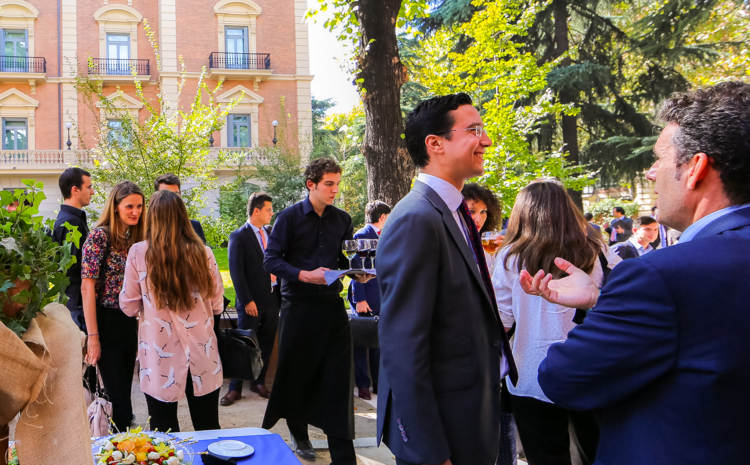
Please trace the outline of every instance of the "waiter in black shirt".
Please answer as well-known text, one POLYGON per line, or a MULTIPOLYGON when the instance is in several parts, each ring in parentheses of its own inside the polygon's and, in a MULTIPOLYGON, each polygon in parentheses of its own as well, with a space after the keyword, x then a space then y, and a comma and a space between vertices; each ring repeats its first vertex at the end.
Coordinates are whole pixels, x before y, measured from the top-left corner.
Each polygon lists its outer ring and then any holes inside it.
POLYGON ((75 256, 76 261, 66 272, 70 282, 65 291, 68 300, 66 304, 74 321, 82 331, 86 332, 81 299, 81 274, 82 248, 87 238, 89 232, 86 214, 83 208, 89 205, 94 191, 92 185, 90 174, 81 168, 74 167, 64 170, 59 179, 59 185, 64 201, 54 225, 53 234, 53 239, 62 245, 69 231, 65 226, 66 222, 77 228, 81 235, 79 242, 79 247, 72 245, 71 255, 75 256))
POLYGON ((324 272, 330 269, 348 269, 348 262, 342 252, 342 241, 353 239, 353 227, 350 215, 333 206, 341 178, 341 168, 333 159, 321 158, 310 162, 305 171, 306 185, 310 196, 279 213, 269 240, 264 261, 266 271, 280 277, 282 282, 282 299, 279 327, 278 367, 262 427, 271 429, 280 418, 285 418, 292 437, 292 447, 303 459, 314 460, 315 454, 308 436, 308 425, 319 427, 326 433, 333 465, 355 465, 353 412, 352 341, 348 318, 341 295, 342 285, 338 280, 330 286, 326 285, 324 272))

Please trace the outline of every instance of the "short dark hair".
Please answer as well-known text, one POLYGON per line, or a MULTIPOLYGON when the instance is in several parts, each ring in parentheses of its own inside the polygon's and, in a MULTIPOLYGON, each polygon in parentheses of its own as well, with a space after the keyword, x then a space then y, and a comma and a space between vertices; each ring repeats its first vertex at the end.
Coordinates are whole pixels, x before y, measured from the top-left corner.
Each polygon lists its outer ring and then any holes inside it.
POLYGON ((63 171, 59 178, 58 183, 60 189, 64 199, 69 199, 72 194, 72 188, 75 187, 81 189, 83 184, 83 176, 91 177, 90 173, 78 167, 71 167, 63 171))
POLYGON ((391 208, 385 203, 381 201, 371 201, 373 202, 368 202, 365 208, 365 219, 367 223, 377 223, 382 215, 389 215, 391 212, 391 208))
POLYGON ((271 196, 265 193, 261 192, 257 192, 250 195, 247 205, 247 213, 248 219, 257 207, 259 209, 264 207, 266 202, 274 202, 271 196))
POLYGON ((449 132, 455 121, 450 113, 463 105, 472 105, 472 100, 470 96, 464 93, 449 95, 434 97, 419 103, 407 116, 404 134, 407 149, 415 165, 419 168, 423 168, 429 164, 429 156, 426 149, 425 140, 427 136, 445 134, 446 139, 450 140, 453 134, 449 132))
POLYGON ((655 219, 649 216, 642 216, 637 218, 633 221, 633 229, 637 229, 643 226, 654 224, 658 223, 655 219))
POLYGON ((623 207, 617 206, 618 207, 614 207, 613 210, 614 211, 618 212, 624 215, 625 215, 625 211, 623 207))
POLYGON ((487 219, 480 232, 492 231, 496 230, 502 219, 502 209, 500 203, 494 193, 489 189, 476 183, 466 183, 461 192, 464 198, 467 200, 484 202, 487 207, 487 219))
POLYGON ((593 217, 593 214, 589 212, 588 212, 584 214, 585 219, 588 221, 592 221, 593 217))
POLYGON ((660 120, 666 123, 675 123, 679 127, 671 142, 676 148, 676 163, 678 167, 687 162, 697 153, 704 153, 713 159, 713 166, 719 173, 725 193, 734 204, 750 203, 750 126, 750 84, 737 81, 719 83, 714 86, 689 92, 674 94, 663 103, 658 115, 660 120))
POLYGON ((655 210, 657 210, 658 207, 657 206, 653 206, 651 209, 652 214, 655 210))
POLYGON ((176 185, 181 190, 181 183, 179 179, 175 174, 171 173, 167 173, 162 175, 161 175, 155 179, 154 184, 154 190, 158 192, 160 184, 172 185, 176 185))
POLYGON ((324 174, 333 173, 342 173, 342 168, 338 165, 336 161, 330 158, 317 158, 309 163, 305 169, 304 173, 305 179, 305 187, 307 187, 307 181, 311 181, 315 184, 317 184, 321 181, 324 174))

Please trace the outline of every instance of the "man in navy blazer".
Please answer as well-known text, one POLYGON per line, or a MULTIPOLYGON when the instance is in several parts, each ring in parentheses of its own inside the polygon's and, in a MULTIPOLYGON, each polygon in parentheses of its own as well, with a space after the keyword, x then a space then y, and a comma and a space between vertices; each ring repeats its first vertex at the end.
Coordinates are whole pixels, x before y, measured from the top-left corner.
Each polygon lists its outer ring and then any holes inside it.
MULTIPOLYGON (((368 375, 368 367, 372 377, 373 392, 377 394, 380 354, 379 348, 360 347, 355 345, 353 349, 355 382, 358 389, 358 396, 363 399, 370 400, 370 379, 368 375)), ((376 277, 363 284, 355 281, 351 282, 348 292, 348 299, 353 312, 353 318, 362 317, 379 317, 381 303, 379 285, 376 277)), ((386 203, 379 201, 372 201, 365 206, 365 219, 368 223, 363 228, 354 233, 353 239, 379 239, 381 233, 391 209, 386 203)), ((361 260, 357 256, 353 261, 353 266, 361 268, 365 265, 371 268, 374 262, 370 259, 361 260)))
MULTIPOLYGON (((250 196, 247 207, 248 221, 235 231, 230 234, 228 252, 229 268, 236 295, 235 307, 237 312, 238 325, 239 329, 252 329, 256 331, 261 351, 263 367, 258 377, 250 386, 250 390, 265 398, 270 398, 270 392, 265 386, 265 377, 275 342, 279 321, 279 312, 281 300, 280 288, 274 276, 265 270, 263 263, 265 250, 268 243, 269 232, 267 228, 273 216, 272 198, 266 193, 255 193, 250 196)), ((243 380, 232 380, 227 393, 220 401, 221 405, 228 406, 241 398, 243 380)))
POLYGON ((495 463, 499 447, 501 404, 501 380, 507 373, 514 382, 517 376, 507 337, 500 320, 479 234, 461 194, 464 181, 483 173, 484 150, 492 144, 484 129, 481 117, 466 93, 432 98, 422 102, 409 114, 405 127, 405 141, 412 160, 421 171, 410 193, 396 205, 381 236, 376 260, 382 300, 379 323, 381 362, 378 398, 377 437, 386 443, 395 456, 397 465, 420 464, 487 465, 495 463))
POLYGON ((522 271, 521 283, 525 291, 571 308, 592 308, 583 324, 573 329, 565 343, 552 345, 539 370, 539 382, 546 395, 556 404, 572 409, 600 409, 601 433, 596 463, 611 465, 673 465, 747 463, 747 433, 750 429, 750 403, 744 400, 750 388, 750 315, 746 290, 750 287, 747 265, 750 259, 750 84, 726 81, 713 87, 670 97, 660 109, 660 117, 666 124, 654 148, 657 160, 646 176, 656 182, 660 222, 683 232, 678 245, 654 251, 636 260, 626 260, 614 269, 600 295, 589 277, 560 258, 555 262, 570 275, 551 283, 542 271, 533 278, 522 271))

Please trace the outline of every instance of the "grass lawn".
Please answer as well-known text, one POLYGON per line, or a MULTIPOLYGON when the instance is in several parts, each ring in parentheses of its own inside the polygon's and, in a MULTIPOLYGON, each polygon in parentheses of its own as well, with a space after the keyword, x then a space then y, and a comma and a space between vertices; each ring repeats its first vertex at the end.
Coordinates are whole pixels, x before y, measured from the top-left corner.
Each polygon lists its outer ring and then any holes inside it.
POLYGON ((235 299, 235 290, 230 275, 229 269, 227 248, 215 248, 213 251, 215 257, 221 274, 224 286, 224 295, 231 301, 230 305, 234 305, 235 299))

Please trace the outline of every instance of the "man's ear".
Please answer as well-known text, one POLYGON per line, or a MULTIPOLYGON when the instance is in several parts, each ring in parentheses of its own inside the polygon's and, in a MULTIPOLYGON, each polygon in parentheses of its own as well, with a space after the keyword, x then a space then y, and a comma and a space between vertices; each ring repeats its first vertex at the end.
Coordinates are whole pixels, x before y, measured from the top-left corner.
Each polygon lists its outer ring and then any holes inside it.
POLYGON ((704 180, 708 173, 708 170, 712 168, 713 160, 704 153, 696 153, 690 161, 687 171, 688 180, 687 181, 687 187, 692 190, 696 189, 698 182, 704 180))
POLYGON ((425 144, 429 153, 430 152, 443 153, 443 143, 444 139, 442 136, 434 135, 428 135, 425 139, 425 144))
POLYGON ((316 185, 313 181, 309 180, 306 183, 307 188, 311 191, 314 190, 314 189, 316 185))

